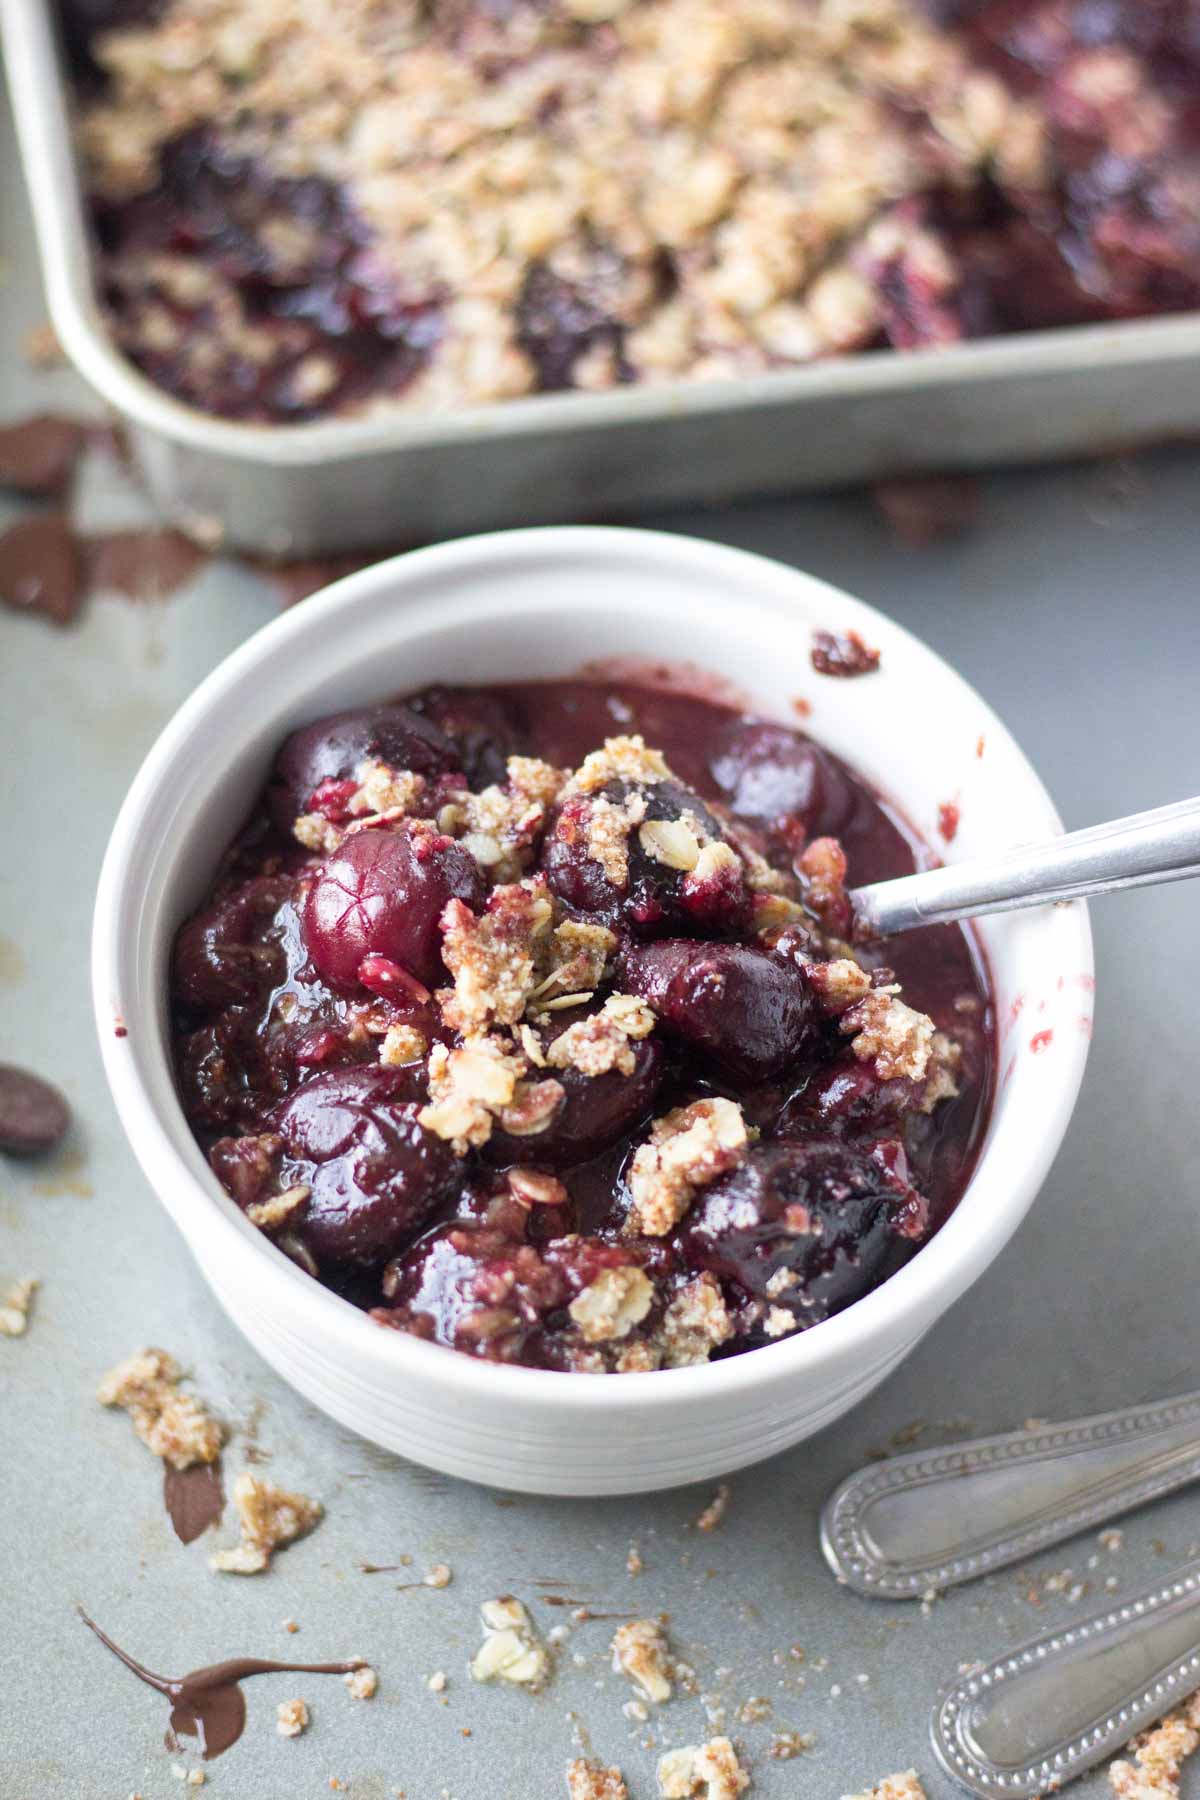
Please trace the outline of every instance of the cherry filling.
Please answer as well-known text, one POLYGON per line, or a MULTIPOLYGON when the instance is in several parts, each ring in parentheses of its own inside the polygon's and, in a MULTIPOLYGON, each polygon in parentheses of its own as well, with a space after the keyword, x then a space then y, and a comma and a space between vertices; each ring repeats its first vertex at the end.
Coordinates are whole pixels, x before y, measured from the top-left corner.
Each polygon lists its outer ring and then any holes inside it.
POLYGON ((177 1075, 185 1112, 219 1179, 249 1220, 301 1266, 385 1325, 485 1358, 567 1371, 628 1372, 677 1367, 764 1346, 811 1327, 887 1279, 948 1215, 969 1177, 990 1100, 994 1049, 987 978, 968 934, 943 926, 852 956, 845 883, 909 871, 929 854, 848 768, 799 732, 681 692, 568 681, 466 691, 444 687, 305 724, 286 740, 205 901, 177 935, 171 981, 177 1075))

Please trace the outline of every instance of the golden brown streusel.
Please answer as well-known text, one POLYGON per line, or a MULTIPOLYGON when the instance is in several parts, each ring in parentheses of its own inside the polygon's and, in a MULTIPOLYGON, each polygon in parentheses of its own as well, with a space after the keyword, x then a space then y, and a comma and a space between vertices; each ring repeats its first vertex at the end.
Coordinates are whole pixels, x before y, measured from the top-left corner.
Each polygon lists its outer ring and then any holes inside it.
POLYGON ((179 1391, 180 1368, 165 1351, 148 1347, 108 1372, 96 1393, 101 1405, 126 1409, 139 1439, 155 1454, 176 1469, 183 1470, 197 1463, 211 1463, 218 1457, 223 1437, 222 1426, 208 1415, 195 1398, 179 1391))
POLYGON ((606 1766, 592 1758, 577 1758, 569 1764, 566 1773, 569 1800, 629 1800, 628 1791, 620 1770, 614 1766, 606 1766))
POLYGON ((672 1298, 654 1335, 654 1341, 661 1354, 662 1365, 668 1367, 684 1367, 707 1361, 712 1352, 732 1336, 735 1327, 719 1284, 712 1274, 705 1271, 681 1287, 672 1298))
POLYGON ((1111 1764, 1108 1773, 1110 1787, 1119 1800, 1177 1800, 1182 1762, 1200 1747, 1200 1693, 1193 1693, 1178 1710, 1167 1715, 1154 1726, 1134 1738, 1129 1746, 1134 1761, 1120 1759, 1111 1764))
POLYGON ((687 1213, 696 1192, 737 1163, 750 1140, 739 1105, 726 1098, 703 1099, 672 1111, 652 1124, 649 1140, 637 1148, 630 1168, 631 1228, 647 1236, 664 1236, 687 1213))
POLYGON ((569 1305, 568 1311, 587 1343, 609 1342, 623 1338, 645 1317, 654 1302, 655 1290, 649 1278, 638 1266, 605 1268, 569 1305))
POLYGON ((550 1659, 523 1604, 513 1596, 507 1595, 483 1603, 479 1612, 486 1637, 470 1664, 472 1676, 479 1681, 499 1680, 536 1689, 543 1685, 549 1673, 550 1659))
POLYGON ((380 1046, 380 1061, 387 1065, 404 1065, 421 1060, 427 1053, 428 1041, 424 1033, 417 1027, 404 1023, 393 1023, 388 1027, 380 1046))
POLYGON ((309 1713, 305 1701, 299 1697, 288 1701, 280 1702, 277 1708, 277 1717, 276 1730, 279 1735, 290 1738, 300 1736, 309 1725, 309 1713))
POLYGON ((616 993, 608 996, 600 1011, 572 1024, 554 1040, 546 1054, 546 1066, 559 1069, 575 1068, 586 1076, 599 1076, 615 1069, 625 1076, 634 1074, 636 1059, 629 1042, 646 1038, 655 1027, 656 1015, 643 1001, 634 996, 616 993))
POLYGON ((287 1491, 244 1470, 235 1481, 232 1495, 239 1518, 241 1536, 238 1544, 209 1556, 210 1567, 219 1572, 250 1574, 262 1572, 269 1566, 273 1553, 312 1530, 324 1513, 320 1503, 300 1494, 287 1491))
POLYGON ((298 1184, 281 1193, 251 1204, 244 1209, 250 1222, 263 1231, 269 1233, 289 1223, 306 1205, 312 1189, 306 1184, 298 1184))
POLYGON ((27 1332, 33 1297, 40 1284, 39 1278, 27 1277, 12 1284, 0 1299, 0 1335, 14 1338, 22 1336, 27 1332))
POLYGON ((516 1051, 511 1041, 498 1035, 482 1034, 467 1038, 460 1047, 450 1051, 444 1044, 435 1044, 428 1062, 430 1101, 419 1114, 420 1125, 449 1141, 459 1156, 489 1140, 496 1119, 517 1097, 518 1083, 528 1067, 524 1056, 516 1051))
POLYGON ((871 1063, 881 1081, 903 1078, 919 1083, 926 1077, 932 1052, 935 1026, 929 1017, 916 1011, 900 999, 893 988, 874 989, 840 1015, 839 1029, 851 1037, 851 1050, 858 1060, 871 1063))
POLYGON ((454 979, 454 991, 438 995, 444 1023, 467 1036, 493 1025, 514 1025, 521 1019, 528 998, 537 983, 535 973, 535 941, 550 928, 554 909, 543 888, 535 883, 515 883, 494 887, 485 912, 476 916, 461 900, 450 900, 441 916, 442 955, 454 979))
POLYGON ((374 1697, 378 1689, 378 1673, 368 1664, 362 1662, 359 1667, 346 1673, 342 1679, 353 1699, 368 1700, 374 1697))
POLYGON ((842 1800, 926 1800, 925 1792, 914 1769, 886 1776, 868 1790, 856 1796, 844 1796, 842 1800))
POLYGON ((657 1779, 662 1800, 723 1800, 736 1800, 750 1785, 749 1776, 741 1767, 731 1742, 727 1737, 718 1736, 699 1746, 686 1746, 669 1752, 660 1758, 657 1767, 657 1779))
POLYGON ((671 1699, 674 1665, 665 1631, 658 1620, 643 1618, 621 1624, 614 1635, 611 1646, 614 1671, 626 1675, 644 1699, 655 1704, 665 1703, 671 1699))

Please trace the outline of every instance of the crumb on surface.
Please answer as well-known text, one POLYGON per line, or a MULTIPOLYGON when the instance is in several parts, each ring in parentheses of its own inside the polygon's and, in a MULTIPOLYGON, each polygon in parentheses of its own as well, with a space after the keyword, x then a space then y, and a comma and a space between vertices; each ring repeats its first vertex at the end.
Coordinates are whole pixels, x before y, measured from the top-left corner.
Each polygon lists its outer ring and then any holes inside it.
POLYGON ((302 1734, 310 1722, 307 1705, 301 1697, 278 1703, 277 1712, 276 1731, 281 1736, 289 1738, 296 1737, 302 1734))
POLYGON ((628 1800, 628 1791, 619 1767, 604 1765, 593 1758, 577 1758, 569 1764, 566 1773, 569 1800, 628 1800))
POLYGON ((728 1737, 718 1736, 699 1746, 685 1746, 668 1752, 660 1758, 657 1767, 658 1787, 663 1800, 692 1800, 693 1795, 702 1800, 736 1800, 750 1785, 749 1777, 740 1764, 728 1737))
POLYGON ((362 1660, 359 1667, 348 1672, 343 1676, 343 1680, 352 1698, 360 1700, 368 1700, 374 1697, 378 1689, 378 1677, 374 1668, 362 1660))
POLYGON ((1118 1528, 1108 1528, 1098 1534, 1097 1541, 1103 1549, 1111 1553, 1115 1553, 1121 1550, 1124 1542, 1124 1532, 1118 1528))
POLYGON ((233 1498, 241 1526, 241 1537, 238 1544, 215 1553, 209 1558, 210 1567, 219 1572, 254 1574, 266 1570, 275 1551, 311 1531, 323 1515, 322 1504, 301 1494, 287 1491, 244 1470, 234 1483, 233 1498))
POLYGON ((612 1640, 612 1665, 615 1672, 626 1675, 645 1699, 655 1704, 662 1704, 671 1699, 674 1663, 664 1629, 658 1620, 643 1618, 625 1622, 618 1627, 612 1640))
POLYGON ((27 1332, 33 1297, 41 1282, 35 1277, 26 1277, 12 1284, 0 1300, 0 1335, 14 1338, 22 1336, 27 1332))
POLYGON ((222 1445, 223 1429, 193 1396, 180 1392, 181 1371, 173 1359, 161 1349, 147 1348, 108 1371, 96 1393, 101 1405, 126 1409, 139 1439, 155 1454, 177 1470, 215 1461, 222 1445))
POLYGON ((843 1800, 926 1800, 924 1789, 914 1769, 886 1776, 869 1789, 856 1796, 843 1796, 843 1800))
POLYGON ((631 1226, 646 1236, 664 1236, 685 1215, 698 1189, 709 1184, 737 1163, 750 1140, 740 1106, 726 1098, 701 1099, 676 1109, 653 1122, 648 1140, 636 1149, 630 1168, 631 1226))
POLYGON ((1156 1724, 1136 1736, 1129 1745, 1133 1760, 1117 1759, 1108 1770, 1109 1785, 1119 1800, 1177 1800, 1181 1765, 1200 1745, 1200 1691, 1188 1697, 1177 1711, 1167 1714, 1156 1724))
POLYGON ((447 1678, 445 1672, 441 1670, 436 1670, 430 1674, 426 1681, 426 1686, 431 1693, 443 1693, 447 1686, 447 1678))
POLYGON ((768 1755, 774 1760, 786 1761, 791 1760, 813 1748, 816 1742, 815 1734, 792 1730, 773 1733, 768 1755))
POLYGON ((422 1585, 436 1589, 443 1589, 450 1585, 453 1577, 450 1567, 444 1563, 435 1563, 429 1570, 422 1579, 422 1585))
POLYGON ((482 1603, 480 1614, 485 1636, 470 1665, 470 1671, 475 1680, 486 1682, 497 1679, 534 1689, 543 1685, 549 1673, 550 1659, 523 1604, 511 1594, 482 1603))
POLYGON ((711 1533, 721 1524, 729 1501, 731 1490, 728 1483, 720 1483, 712 1499, 695 1521, 695 1528, 700 1532, 711 1533))
POLYGON ((639 1545, 635 1542, 631 1542, 627 1553, 625 1566, 627 1574, 631 1577, 640 1576, 644 1570, 644 1564, 639 1545))

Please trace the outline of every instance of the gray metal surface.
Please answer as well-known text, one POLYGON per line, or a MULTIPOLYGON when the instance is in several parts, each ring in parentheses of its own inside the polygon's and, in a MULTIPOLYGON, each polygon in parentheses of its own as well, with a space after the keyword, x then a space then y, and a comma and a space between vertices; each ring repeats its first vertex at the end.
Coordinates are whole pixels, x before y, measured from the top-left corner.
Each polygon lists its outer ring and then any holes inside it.
POLYGON ((229 543, 274 554, 390 544, 500 525, 605 517, 655 504, 711 502, 922 469, 982 466, 1200 436, 1200 315, 1023 335, 914 355, 858 355, 737 382, 630 387, 606 394, 540 396, 430 417, 408 412, 290 427, 237 425, 188 409, 151 385, 113 349, 95 303, 91 263, 46 0, 4 0, 0 17, 26 170, 35 199, 50 305, 63 342, 79 368, 126 421, 145 479, 165 512, 192 530, 223 521, 229 543))
MULTIPOLYGON (((723 1706, 764 1800, 831 1799, 915 1763, 936 1800, 956 1792, 928 1751, 928 1712, 942 1678, 1089 1609, 1162 1579, 1200 1534, 1195 1497, 1184 1493, 1125 1521, 1124 1549, 1111 1554, 1090 1537, 921 1607, 868 1601, 832 1582, 817 1545, 817 1511, 833 1485, 875 1451, 1117 1406, 1195 1386, 1197 1087, 1195 894, 1185 885, 1118 896, 1095 908, 1100 1003, 1095 1048, 1080 1106, 1060 1161, 1017 1241, 877 1396, 823 1437, 734 1480, 725 1522, 708 1537, 692 1528, 708 1490, 598 1503, 514 1500, 436 1479, 345 1436, 278 1383, 220 1315, 122 1141, 100 1076, 87 999, 87 931, 93 885, 109 824, 132 770, 171 708, 275 603, 259 579, 222 563, 161 609, 100 599, 72 633, 1 613, 0 1059, 16 1058, 61 1080, 77 1113, 72 1144, 47 1167, 0 1163, 0 1274, 43 1277, 29 1336, 0 1342, 0 1767, 6 1800, 170 1800, 182 1790, 160 1745, 165 1708, 104 1653, 72 1615, 77 1601, 150 1666, 178 1672, 227 1653, 370 1656, 381 1672, 378 1698, 354 1704, 336 1681, 282 1677, 250 1684, 247 1734, 208 1774, 214 1800, 318 1800, 337 1776, 353 1799, 555 1800, 578 1730, 626 1772, 634 1800, 653 1800, 656 1744, 696 1741, 710 1726, 702 1700, 682 1694, 647 1726, 622 1716, 627 1686, 606 1668, 609 1620, 577 1626, 543 1696, 478 1689, 465 1676, 480 1600, 507 1590, 524 1597, 544 1630, 569 1616, 540 1596, 565 1595, 604 1611, 665 1612, 712 1708, 723 1706), (161 1514, 158 1467, 122 1418, 102 1412, 91 1396, 100 1373, 142 1343, 163 1343, 193 1370, 198 1390, 235 1425, 228 1470, 241 1468, 250 1426, 274 1476, 325 1500, 327 1520, 262 1578, 210 1574, 205 1542, 181 1549, 161 1514), (360 1574, 358 1561, 397 1562, 452 1565, 449 1589, 395 1592, 398 1576, 360 1574), (293 1743, 274 1735, 275 1703, 296 1692, 314 1709, 311 1732, 293 1743), (816 1746, 793 1763, 770 1759, 772 1730, 812 1731, 816 1746), (772 1702, 771 1720, 740 1724, 736 1710, 755 1696, 772 1702), (449 1676, 444 1705, 423 1683, 439 1667, 449 1676), (644 1574, 625 1571, 630 1540, 641 1545, 644 1574)), ((897 548, 859 497, 819 498, 653 520, 784 556, 888 609, 954 661, 1009 721, 1044 773, 1070 827, 1200 789, 1194 698, 1200 627, 1195 600, 1196 460, 1171 456, 1127 470, 1093 468, 989 480, 981 526, 961 541, 918 553, 897 548)), ((42 313, 8 139, 3 139, 1 396, 4 416, 78 393, 69 377, 32 378, 16 346, 42 313)), ((130 498, 94 469, 86 499, 95 520, 130 517, 130 498)), ((1099 1773, 1075 1791, 1101 1800, 1099 1773)))

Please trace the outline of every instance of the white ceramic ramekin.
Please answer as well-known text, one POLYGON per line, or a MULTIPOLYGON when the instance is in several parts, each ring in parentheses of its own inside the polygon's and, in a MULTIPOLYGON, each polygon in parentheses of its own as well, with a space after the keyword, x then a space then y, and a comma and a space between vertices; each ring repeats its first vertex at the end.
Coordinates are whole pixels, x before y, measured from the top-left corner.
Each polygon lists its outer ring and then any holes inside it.
POLYGON ((1063 1137, 1087 1058, 1093 981, 1089 921, 1082 903, 1011 914, 980 927, 994 976, 1000 1044, 998 1092, 984 1147, 968 1190, 945 1228, 884 1286, 811 1331, 710 1367, 588 1378, 493 1365, 378 1327, 302 1272, 250 1225, 216 1182, 188 1130, 174 1089, 167 1043, 166 964, 175 927, 197 901, 284 734, 312 716, 435 681, 466 683, 567 674, 594 660, 687 661, 736 684, 765 712, 792 719, 797 697, 812 702, 811 731, 873 781, 934 843, 939 804, 957 804, 961 823, 947 854, 956 859, 1056 832, 1060 825, 1043 786, 1009 733, 975 693, 934 654, 885 617, 811 577, 740 552, 678 537, 610 529, 557 528, 492 535, 418 551, 353 575, 259 631, 204 681, 163 732, 133 783, 114 830, 99 885, 94 942, 94 995, 104 1060, 118 1111, 139 1161, 229 1315, 278 1373, 336 1419, 382 1446, 454 1475, 536 1493, 586 1495, 645 1491, 715 1475, 773 1454, 826 1426, 872 1390, 999 1253, 1032 1202, 1063 1137), (880 673, 847 682, 814 675, 809 660, 811 629, 858 630, 882 652, 880 673))

